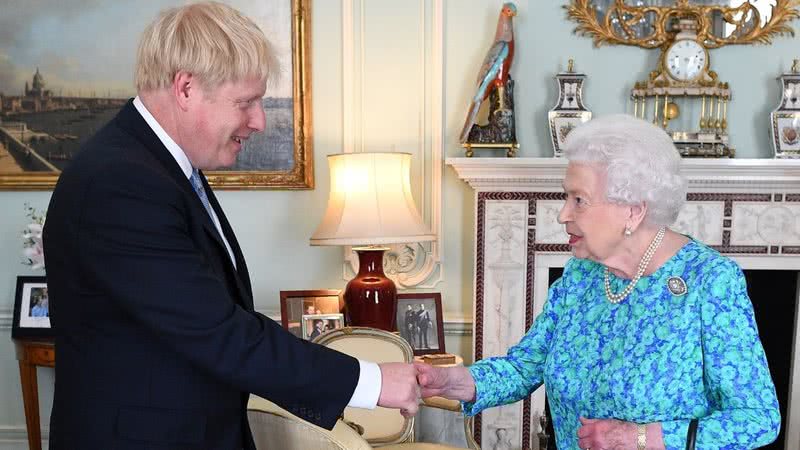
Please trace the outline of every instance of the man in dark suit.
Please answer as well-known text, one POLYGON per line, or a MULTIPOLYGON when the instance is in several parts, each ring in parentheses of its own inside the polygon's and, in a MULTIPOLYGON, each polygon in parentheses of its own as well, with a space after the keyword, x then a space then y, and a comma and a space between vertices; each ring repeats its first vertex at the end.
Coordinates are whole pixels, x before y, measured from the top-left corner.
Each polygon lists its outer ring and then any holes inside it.
POLYGON ((203 2, 166 11, 142 33, 135 76, 138 96, 126 104, 114 119, 89 140, 61 176, 51 198, 44 234, 53 325, 56 335, 56 385, 50 432, 50 450, 190 450, 254 450, 245 410, 249 392, 267 398, 308 421, 331 429, 345 406, 401 408, 407 416, 416 412, 419 393, 413 365, 368 363, 294 337, 270 319, 254 311, 253 294, 245 261, 232 229, 201 171, 233 164, 245 138, 266 127, 262 99, 269 74, 277 67, 265 37, 254 23, 228 6, 203 2))
POLYGON ((420 309, 417 314, 417 323, 419 330, 419 348, 430 349, 428 338, 428 330, 432 322, 431 320, 429 311, 425 310, 425 306, 422 302, 418 305, 420 309))
POLYGON ((308 338, 309 340, 313 340, 314 339, 321 334, 324 330, 324 321, 320 319, 314 319, 313 322, 313 329, 308 338))
POLYGON ((410 343, 412 347, 416 349, 418 344, 416 339, 417 331, 417 318, 416 313, 413 309, 412 305, 408 303, 404 318, 404 333, 408 342, 410 343))

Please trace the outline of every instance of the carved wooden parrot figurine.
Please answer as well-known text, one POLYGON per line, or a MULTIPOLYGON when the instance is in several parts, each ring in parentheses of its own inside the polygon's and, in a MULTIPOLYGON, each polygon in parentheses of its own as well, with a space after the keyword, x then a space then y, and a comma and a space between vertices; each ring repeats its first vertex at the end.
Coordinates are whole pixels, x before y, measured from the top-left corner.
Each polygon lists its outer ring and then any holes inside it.
POLYGON ((495 89, 499 89, 501 109, 504 105, 504 86, 509 77, 509 72, 513 61, 514 49, 514 42, 512 18, 517 12, 516 6, 512 2, 507 2, 503 6, 499 15, 494 42, 485 57, 478 76, 476 92, 473 97, 468 115, 460 136, 461 143, 467 142, 468 137, 482 103, 495 89))

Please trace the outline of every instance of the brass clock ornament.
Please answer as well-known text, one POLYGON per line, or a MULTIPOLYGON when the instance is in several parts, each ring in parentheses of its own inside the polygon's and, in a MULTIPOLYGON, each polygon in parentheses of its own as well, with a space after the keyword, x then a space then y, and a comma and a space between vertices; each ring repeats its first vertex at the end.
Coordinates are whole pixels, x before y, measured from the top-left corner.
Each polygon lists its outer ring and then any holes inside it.
POLYGON ((671 135, 682 156, 719 157, 733 157, 734 151, 729 144, 727 131, 728 104, 731 98, 730 84, 721 80, 712 68, 709 50, 732 44, 770 43, 773 36, 795 33, 787 23, 800 17, 800 0, 775 0, 775 5, 749 0, 736 7, 711 4, 707 1, 675 0, 656 0, 649 2, 650 6, 633 6, 622 0, 571 0, 567 6, 568 16, 577 22, 576 33, 592 35, 596 47, 605 44, 629 45, 662 50, 657 65, 645 81, 635 82, 631 92, 633 115, 652 121, 671 135))
POLYGON ((708 50, 699 39, 697 32, 699 24, 693 17, 679 19, 674 26, 676 32, 673 39, 664 45, 656 70, 651 72, 648 80, 635 83, 631 93, 634 115, 641 118, 651 120, 669 133, 682 156, 693 157, 734 157, 734 149, 730 146, 727 131, 727 107, 731 94, 728 83, 720 81, 717 74, 711 68, 711 58, 708 50), (670 125, 672 121, 682 116, 687 116, 677 122, 679 128, 670 125))

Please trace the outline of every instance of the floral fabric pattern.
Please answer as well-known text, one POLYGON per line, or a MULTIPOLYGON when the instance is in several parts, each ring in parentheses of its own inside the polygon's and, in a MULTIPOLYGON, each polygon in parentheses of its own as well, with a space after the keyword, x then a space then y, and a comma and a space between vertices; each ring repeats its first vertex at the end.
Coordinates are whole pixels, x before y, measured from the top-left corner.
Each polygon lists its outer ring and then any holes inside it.
MULTIPOLYGON (((472 416, 484 409, 520 401, 544 383, 551 411, 558 449, 578 449, 579 417, 616 419, 640 423, 661 422, 666 449, 684 449, 689 420, 699 418, 696 449, 750 449, 767 444, 776 438, 780 425, 779 407, 742 271, 736 263, 692 239, 651 276, 642 277, 631 294, 618 305, 606 301, 603 284, 604 266, 588 260, 570 259, 561 278, 551 286, 547 303, 526 336, 504 356, 478 361, 469 369, 476 382, 476 400, 463 406, 466 413, 472 416), (676 295, 668 288, 668 280, 679 276, 686 284, 686 294, 676 295)), ((629 281, 611 275, 612 292, 620 292, 629 281)))

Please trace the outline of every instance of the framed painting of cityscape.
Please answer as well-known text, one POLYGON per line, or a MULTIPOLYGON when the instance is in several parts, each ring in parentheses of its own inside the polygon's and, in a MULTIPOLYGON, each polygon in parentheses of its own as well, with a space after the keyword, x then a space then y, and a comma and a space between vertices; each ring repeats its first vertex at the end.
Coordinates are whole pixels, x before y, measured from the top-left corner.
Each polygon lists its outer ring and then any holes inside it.
MULTIPOLYGON (((154 0, 147 2, 87 2, 80 0, 41 0, 34 9, 19 1, 4 5, 0 21, 0 190, 48 190, 53 188, 60 172, 78 152, 83 143, 111 119, 128 100, 136 95, 133 80, 136 49, 141 31, 162 9, 186 3, 180 0, 154 0)), ((276 80, 271 80, 262 102, 267 118, 267 129, 249 138, 233 167, 205 173, 213 187, 225 189, 310 189, 314 187, 311 113, 310 54, 310 0, 223 0, 255 21, 266 34, 277 54, 282 69, 276 80)))

